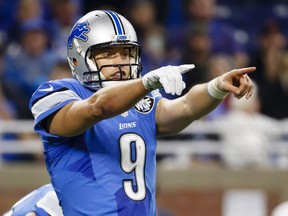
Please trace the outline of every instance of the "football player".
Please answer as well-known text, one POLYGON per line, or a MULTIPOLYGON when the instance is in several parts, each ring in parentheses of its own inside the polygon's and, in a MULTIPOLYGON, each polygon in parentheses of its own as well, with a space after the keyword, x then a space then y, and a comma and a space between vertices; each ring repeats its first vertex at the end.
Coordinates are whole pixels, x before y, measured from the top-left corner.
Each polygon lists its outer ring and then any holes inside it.
POLYGON ((55 192, 52 185, 50 184, 46 184, 48 185, 41 186, 40 188, 36 189, 25 196, 13 205, 11 209, 5 213, 4 214, 3 216, 61 216, 63 215, 61 207, 59 206, 59 202, 55 192))
POLYGON ((156 175, 156 136, 177 133, 196 120, 213 110, 226 96, 230 92, 238 98, 244 97, 249 98, 253 92, 253 84, 247 74, 256 69, 251 67, 229 71, 207 83, 196 85, 186 94, 173 100, 164 99, 159 92, 160 87, 164 89, 167 94, 180 95, 186 84, 182 81, 182 74, 194 68, 194 65, 167 66, 159 68, 140 77, 141 68, 141 48, 137 41, 136 33, 130 22, 118 13, 107 10, 96 10, 88 13, 78 20, 72 30, 67 44, 68 54, 68 60, 74 77, 42 83, 32 97, 30 103, 30 108, 35 118, 35 131, 42 136, 46 164, 52 183, 60 202, 64 215, 101 215, 122 216, 137 215, 146 216, 156 215, 155 187, 156 175))

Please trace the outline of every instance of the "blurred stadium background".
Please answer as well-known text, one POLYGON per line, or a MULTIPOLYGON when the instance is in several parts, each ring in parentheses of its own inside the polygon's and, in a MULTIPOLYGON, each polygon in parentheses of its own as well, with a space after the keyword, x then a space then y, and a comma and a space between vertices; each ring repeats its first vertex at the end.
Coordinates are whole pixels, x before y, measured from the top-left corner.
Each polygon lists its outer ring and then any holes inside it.
POLYGON ((40 137, 33 132, 33 120, 28 108, 29 98, 37 86, 45 80, 71 76, 66 60, 66 40, 73 24, 80 16, 91 10, 98 9, 113 9, 126 17, 134 24, 142 47, 144 68, 143 73, 161 66, 171 64, 194 63, 197 68, 184 77, 188 87, 206 81, 236 67, 257 66, 257 72, 251 75, 256 84, 257 90, 252 100, 236 100, 230 96, 215 111, 193 124, 178 135, 169 137, 161 137, 158 141, 158 188, 157 197, 159 210, 163 210, 163 215, 182 216, 270 216, 277 205, 288 200, 288 54, 287 50, 288 28, 286 27, 288 19, 288 2, 284 0, 130 0, 123 2, 110 0, 104 1, 72 0, 0 0, 0 215, 12 206, 16 201, 27 193, 50 181, 45 168, 40 137))

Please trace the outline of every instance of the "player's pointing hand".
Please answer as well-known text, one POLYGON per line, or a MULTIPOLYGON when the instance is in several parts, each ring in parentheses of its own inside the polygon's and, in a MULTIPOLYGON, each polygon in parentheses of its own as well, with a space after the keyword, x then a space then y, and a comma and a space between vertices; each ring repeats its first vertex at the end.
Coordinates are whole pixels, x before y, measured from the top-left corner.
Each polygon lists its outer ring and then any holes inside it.
POLYGON ((254 86, 253 83, 247 74, 252 72, 256 70, 256 68, 254 67, 246 67, 248 68, 234 69, 216 78, 209 82, 208 87, 208 91, 210 95, 211 96, 216 99, 222 99, 229 93, 233 93, 235 97, 239 99, 246 95, 246 99, 250 98, 253 93, 254 86))

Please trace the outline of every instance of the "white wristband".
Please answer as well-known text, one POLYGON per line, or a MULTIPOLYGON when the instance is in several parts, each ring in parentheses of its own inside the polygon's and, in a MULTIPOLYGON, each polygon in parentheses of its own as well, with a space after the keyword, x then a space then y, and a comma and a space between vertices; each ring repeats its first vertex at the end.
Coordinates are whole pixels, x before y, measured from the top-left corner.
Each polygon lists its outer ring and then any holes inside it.
POLYGON ((209 82, 207 87, 208 93, 213 99, 221 100, 225 98, 229 93, 230 92, 226 92, 219 89, 218 85, 217 81, 218 83, 218 78, 219 77, 215 78, 209 82))

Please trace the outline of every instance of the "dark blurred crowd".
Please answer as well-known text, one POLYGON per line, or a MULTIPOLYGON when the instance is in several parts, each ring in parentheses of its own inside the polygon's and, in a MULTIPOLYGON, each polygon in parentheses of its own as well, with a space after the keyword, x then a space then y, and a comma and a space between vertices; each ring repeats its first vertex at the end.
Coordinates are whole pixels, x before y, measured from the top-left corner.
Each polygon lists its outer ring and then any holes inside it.
MULTIPOLYGON (((138 34, 138 38, 142 46, 142 62, 144 66, 143 74, 164 65, 176 65, 188 63, 192 63, 197 66, 192 72, 185 74, 187 89, 197 83, 205 82, 226 71, 236 68, 250 66, 257 66, 257 71, 250 75, 258 86, 260 102, 259 112, 275 119, 283 119, 288 117, 288 52, 287 48, 288 30, 285 26, 288 22, 288 1, 262 0, 156 0, 99 1, 79 0, 0 0, 0 119, 31 119, 32 116, 28 108, 28 103, 31 95, 40 83, 47 80, 71 76, 66 57, 66 45, 68 36, 73 25, 80 17, 89 11, 97 9, 109 9, 114 10, 123 15, 133 24, 138 34)), ((229 109, 228 103, 224 102, 210 117, 225 114, 229 109)))

